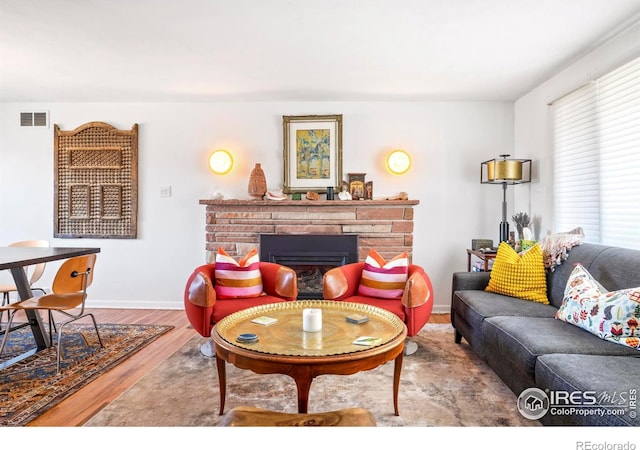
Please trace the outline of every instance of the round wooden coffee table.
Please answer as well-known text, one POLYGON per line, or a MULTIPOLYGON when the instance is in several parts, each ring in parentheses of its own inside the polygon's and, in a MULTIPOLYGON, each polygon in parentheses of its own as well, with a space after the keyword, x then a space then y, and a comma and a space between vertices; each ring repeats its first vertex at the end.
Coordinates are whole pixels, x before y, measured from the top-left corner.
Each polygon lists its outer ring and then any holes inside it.
POLYGON ((406 325, 395 315, 383 309, 363 304, 336 301, 314 300, 300 300, 252 307, 230 315, 217 323, 212 332, 220 387, 220 407, 219 414, 223 415, 226 395, 226 361, 239 368, 262 374, 286 374, 295 380, 298 393, 298 413, 307 413, 310 386, 314 378, 322 374, 348 375, 375 368, 394 359, 393 399, 395 415, 399 415, 398 408, 398 393, 403 357, 404 342, 407 334, 406 325), (302 321, 303 309, 318 308, 322 310, 322 330, 317 332, 304 332, 302 321), (253 343, 238 342, 238 335, 252 333, 258 335, 258 341, 253 343), (359 337, 376 337, 378 341, 370 345, 359 345, 352 343, 359 337), (368 322, 358 324, 349 322, 346 318, 355 314, 368 316, 368 322), (274 323, 266 326, 252 321, 260 317, 276 319, 274 323))

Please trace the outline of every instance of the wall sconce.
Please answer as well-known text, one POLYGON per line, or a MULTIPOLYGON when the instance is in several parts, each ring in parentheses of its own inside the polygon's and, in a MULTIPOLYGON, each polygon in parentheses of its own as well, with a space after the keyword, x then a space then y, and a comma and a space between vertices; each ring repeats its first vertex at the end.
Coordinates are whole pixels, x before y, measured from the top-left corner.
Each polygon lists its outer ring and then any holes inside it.
POLYGON ((213 151, 209 158, 209 167, 212 172, 219 175, 224 175, 232 170, 234 161, 233 157, 229 151, 222 149, 213 151))
POLYGON ((496 159, 485 161, 481 163, 481 184, 501 184, 503 190, 502 213, 502 221, 500 224, 500 242, 508 241, 509 231, 509 225, 506 218, 506 189, 508 184, 516 184, 529 183, 531 180, 531 159, 507 159, 508 154, 499 155, 501 159, 496 159))
POLYGON ((406 151, 398 149, 399 150, 394 150, 388 154, 385 162, 387 170, 391 173, 395 175, 401 175, 405 173, 410 169, 411 165, 411 159, 410 155, 406 151))

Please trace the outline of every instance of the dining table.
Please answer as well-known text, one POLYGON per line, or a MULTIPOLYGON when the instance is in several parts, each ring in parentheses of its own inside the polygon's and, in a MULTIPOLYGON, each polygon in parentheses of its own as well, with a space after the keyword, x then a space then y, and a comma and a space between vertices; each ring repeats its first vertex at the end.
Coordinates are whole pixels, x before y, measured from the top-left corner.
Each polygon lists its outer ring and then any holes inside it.
MULTIPOLYGON (((25 268, 34 264, 45 263, 90 254, 100 253, 100 248, 90 247, 16 247, 6 246, 0 248, 0 270, 10 270, 19 296, 20 300, 28 299, 33 296, 27 276, 25 268)), ((26 310, 26 315, 37 347, 30 350, 10 360, 0 364, 0 368, 8 366, 50 346, 50 338, 39 313, 33 310, 26 310)), ((11 330, 3 330, 8 333, 11 330)))

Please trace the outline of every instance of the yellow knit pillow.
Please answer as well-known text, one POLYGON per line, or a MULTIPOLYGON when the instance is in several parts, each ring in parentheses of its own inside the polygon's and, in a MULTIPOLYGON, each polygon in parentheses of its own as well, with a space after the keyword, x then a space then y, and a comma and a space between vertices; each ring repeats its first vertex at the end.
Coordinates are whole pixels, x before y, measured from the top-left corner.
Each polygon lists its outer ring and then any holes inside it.
POLYGON ((543 256, 540 246, 536 244, 520 255, 505 242, 501 242, 491 271, 489 283, 485 291, 492 292, 541 303, 548 304, 546 284, 546 277, 543 256))

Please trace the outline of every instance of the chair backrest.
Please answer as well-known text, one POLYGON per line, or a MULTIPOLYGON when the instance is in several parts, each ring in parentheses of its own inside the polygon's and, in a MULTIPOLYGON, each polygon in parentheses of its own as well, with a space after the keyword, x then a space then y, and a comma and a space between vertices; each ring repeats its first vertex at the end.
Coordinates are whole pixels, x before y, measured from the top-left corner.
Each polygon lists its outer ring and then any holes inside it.
MULTIPOLYGON (((32 266, 25 267, 25 272, 29 281, 29 285, 31 286, 35 283, 41 278, 43 274, 45 269, 46 263, 39 263, 32 266)), ((9 245, 11 247, 49 247, 50 243, 45 240, 27 240, 23 241, 15 242, 9 245)))
POLYGON ((56 294, 65 294, 81 292, 85 291, 92 284, 96 255, 94 254, 66 259, 60 267, 54 279, 52 286, 52 291, 56 294))

